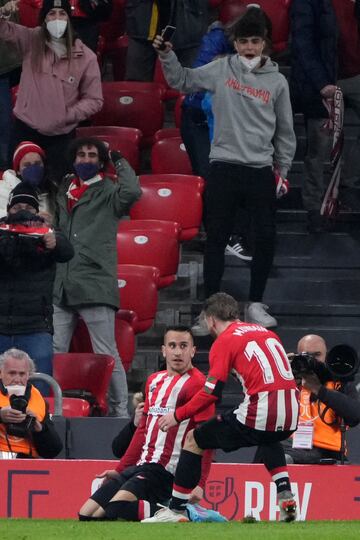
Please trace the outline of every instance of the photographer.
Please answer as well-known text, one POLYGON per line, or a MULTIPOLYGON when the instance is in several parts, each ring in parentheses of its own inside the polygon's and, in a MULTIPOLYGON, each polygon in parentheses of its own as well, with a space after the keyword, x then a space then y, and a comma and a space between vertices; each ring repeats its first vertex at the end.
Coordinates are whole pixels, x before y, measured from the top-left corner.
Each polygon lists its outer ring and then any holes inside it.
POLYGON ((35 370, 34 361, 24 352, 13 348, 0 355, 0 455, 2 459, 19 458, 54 458, 62 449, 62 443, 47 413, 46 404, 40 393, 29 381, 29 377, 35 370))
POLYGON ((327 357, 327 347, 323 338, 317 335, 309 334, 300 339, 297 346, 297 353, 306 353, 312 356, 320 366, 316 370, 319 376, 314 372, 301 373, 301 380, 298 379, 301 391, 300 398, 300 413, 298 429, 292 438, 283 443, 288 463, 309 464, 318 463, 326 459, 340 460, 342 445, 341 422, 342 418, 345 426, 354 428, 360 421, 360 407, 358 394, 353 380, 337 381, 335 377, 327 372, 324 365, 327 357), (319 375, 324 381, 320 381, 319 375))

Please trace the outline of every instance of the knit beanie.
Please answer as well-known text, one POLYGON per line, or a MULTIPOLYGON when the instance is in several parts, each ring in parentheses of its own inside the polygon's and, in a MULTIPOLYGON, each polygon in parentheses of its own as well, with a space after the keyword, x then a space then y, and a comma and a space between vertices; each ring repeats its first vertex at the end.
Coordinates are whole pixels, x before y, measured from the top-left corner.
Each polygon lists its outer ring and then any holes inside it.
POLYGON ((30 141, 22 141, 17 147, 14 153, 13 158, 13 168, 16 174, 19 172, 20 163, 23 157, 28 153, 33 152, 39 154, 45 160, 45 152, 41 147, 34 143, 30 141))
POLYGON ((69 0, 43 0, 42 8, 41 9, 39 15, 39 20, 40 24, 42 24, 46 17, 49 11, 55 8, 62 9, 67 13, 70 18, 71 16, 71 6, 69 0))
POLYGON ((11 192, 9 197, 9 201, 7 207, 7 212, 13 206, 18 203, 24 203, 32 206, 38 213, 39 209, 39 200, 36 191, 30 186, 21 181, 11 192))

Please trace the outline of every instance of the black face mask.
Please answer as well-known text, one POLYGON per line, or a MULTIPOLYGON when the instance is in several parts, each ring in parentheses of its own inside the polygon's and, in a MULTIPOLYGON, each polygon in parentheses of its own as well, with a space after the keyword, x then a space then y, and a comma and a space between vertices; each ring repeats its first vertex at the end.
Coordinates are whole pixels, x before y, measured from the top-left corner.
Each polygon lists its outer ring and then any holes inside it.
POLYGON ((44 223, 44 219, 41 217, 28 211, 29 210, 19 210, 19 211, 13 214, 8 214, 6 221, 7 224, 20 224, 28 222, 38 222, 39 226, 40 226, 44 223))

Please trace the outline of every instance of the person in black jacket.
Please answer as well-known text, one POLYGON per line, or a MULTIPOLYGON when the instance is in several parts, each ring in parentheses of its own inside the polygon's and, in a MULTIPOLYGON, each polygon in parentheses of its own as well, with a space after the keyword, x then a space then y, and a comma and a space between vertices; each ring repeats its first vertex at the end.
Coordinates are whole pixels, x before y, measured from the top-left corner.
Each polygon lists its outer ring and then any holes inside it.
POLYGON ((19 458, 54 458, 63 448, 62 442, 56 431, 47 411, 47 406, 39 391, 29 382, 29 377, 35 370, 34 361, 23 351, 13 348, 0 355, 0 459, 19 458))
MULTIPOLYGON (((324 162, 329 161, 332 138, 332 133, 324 129, 324 123, 328 113, 323 103, 324 100, 332 103, 337 85, 342 89, 345 107, 351 107, 360 118, 360 40, 359 36, 360 2, 352 0, 293 0, 290 8, 291 26, 291 68, 290 89, 294 111, 304 113, 307 136, 307 151, 305 159, 305 179, 302 194, 304 207, 308 212, 308 230, 313 234, 324 230, 324 224, 320 209, 326 186, 324 178, 324 162)), ((358 158, 360 147, 360 132, 345 149, 343 173, 340 188, 340 199, 343 204, 353 210, 360 210, 360 162, 358 158)))
POLYGON ((208 21, 208 0, 127 0, 125 7, 126 17, 126 28, 129 39, 127 54, 125 80, 152 81, 154 73, 156 54, 152 44, 153 39, 168 25, 176 26, 176 31, 171 41, 182 65, 189 67, 193 64, 202 37, 206 32, 208 21))
MULTIPOLYGON (((13 347, 26 351, 36 361, 39 372, 51 375, 53 350, 52 338, 53 330, 53 285, 55 277, 56 263, 68 262, 75 254, 72 245, 60 232, 46 226, 43 219, 38 215, 39 201, 36 191, 26 183, 22 182, 13 189, 10 195, 7 216, 0 220, 0 280, 2 292, 0 298, 0 354, 13 347)), ((35 383, 45 394, 47 387, 42 383, 35 383)))

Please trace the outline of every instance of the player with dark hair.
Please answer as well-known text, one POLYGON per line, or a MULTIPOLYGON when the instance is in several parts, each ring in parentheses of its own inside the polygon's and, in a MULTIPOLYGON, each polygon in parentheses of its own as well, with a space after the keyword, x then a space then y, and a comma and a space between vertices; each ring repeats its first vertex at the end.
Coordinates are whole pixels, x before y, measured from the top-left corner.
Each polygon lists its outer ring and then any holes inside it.
POLYGON ((227 452, 233 451, 242 447, 261 446, 265 465, 276 485, 277 490, 281 521, 293 521, 296 517, 296 503, 292 493, 283 449, 280 442, 296 430, 299 410, 298 401, 298 392, 286 353, 277 335, 259 325, 240 322, 238 315, 238 304, 234 298, 224 293, 216 293, 206 300, 203 308, 202 315, 211 334, 215 339, 210 351, 209 362, 210 366, 209 373, 204 386, 190 401, 159 419, 160 428, 166 433, 171 433, 175 426, 219 400, 228 375, 232 373, 242 384, 245 395, 244 400, 239 406, 206 422, 188 433, 176 470, 170 506, 159 510, 152 518, 143 521, 148 522, 179 522, 187 520, 186 505, 188 498, 200 475, 202 456, 205 449, 221 449, 227 452))
MULTIPOLYGON (((194 415, 177 424, 177 428, 168 433, 160 430, 159 421, 163 415, 185 405, 204 385, 205 377, 198 369, 193 367, 192 362, 195 352, 193 337, 189 328, 182 326, 173 326, 165 331, 162 353, 166 363, 166 369, 152 374, 147 380, 145 390, 145 404, 142 418, 127 450, 115 470, 105 471, 98 476, 107 480, 84 504, 79 513, 80 520, 108 519, 124 519, 130 521, 139 521, 154 514, 159 508, 158 503, 164 503, 170 499, 175 470, 186 434, 200 422, 208 419, 215 413, 212 402, 199 413, 194 415)), ((208 451, 203 461, 203 466, 196 484, 192 490, 191 502, 199 502, 203 495, 203 488, 210 468, 212 452, 208 451)))

